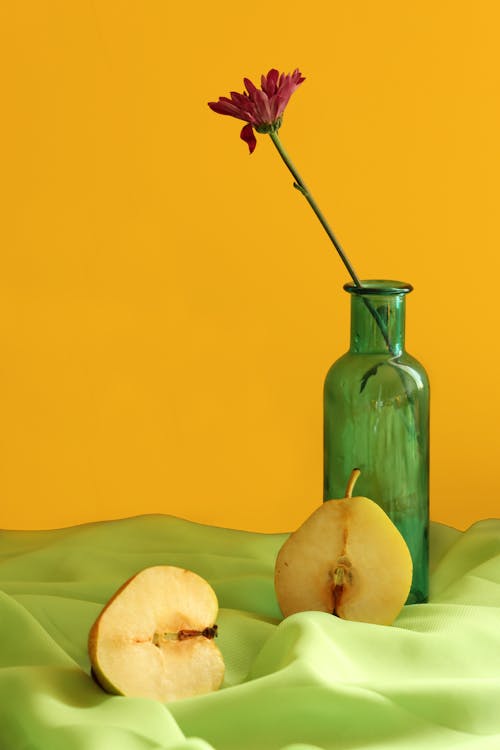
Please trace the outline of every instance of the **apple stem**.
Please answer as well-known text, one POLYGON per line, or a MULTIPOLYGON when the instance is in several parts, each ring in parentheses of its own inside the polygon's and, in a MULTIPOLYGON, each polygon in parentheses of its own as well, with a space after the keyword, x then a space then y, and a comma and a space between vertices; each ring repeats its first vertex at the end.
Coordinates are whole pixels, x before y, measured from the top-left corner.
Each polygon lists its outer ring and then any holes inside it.
POLYGON ((359 477, 361 472, 359 468, 352 469, 352 471, 347 484, 345 495, 346 498, 351 498, 353 490, 357 480, 359 477))

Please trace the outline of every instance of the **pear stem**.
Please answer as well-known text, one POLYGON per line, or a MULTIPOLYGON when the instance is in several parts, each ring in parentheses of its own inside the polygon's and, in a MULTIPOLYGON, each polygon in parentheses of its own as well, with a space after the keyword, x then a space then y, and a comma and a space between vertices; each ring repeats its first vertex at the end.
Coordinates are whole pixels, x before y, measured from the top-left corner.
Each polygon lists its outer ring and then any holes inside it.
POLYGON ((346 498, 351 498, 354 487, 359 476, 361 472, 359 468, 352 469, 352 471, 347 484, 345 495, 346 498))
POLYGON ((205 628, 203 631, 189 630, 180 630, 178 633, 178 640, 185 640, 189 638, 199 636, 203 636, 211 640, 217 636, 217 625, 213 625, 215 626, 205 628))
POLYGON ((342 586, 344 581, 344 574, 345 570, 344 567, 339 567, 335 569, 334 574, 334 581, 335 587, 340 586, 342 586))
POLYGON ((337 606, 343 591, 344 575, 345 571, 343 567, 337 567, 334 572, 333 580, 334 584, 333 591, 333 608, 332 615, 339 616, 337 612, 337 606))
POLYGON ((215 623, 212 627, 206 627, 203 631, 197 630, 182 629, 175 633, 164 633, 160 634, 156 633, 153 640, 154 644, 158 646, 160 638, 167 641, 171 641, 175 640, 182 641, 199 636, 203 636, 210 640, 218 636, 218 627, 215 623))

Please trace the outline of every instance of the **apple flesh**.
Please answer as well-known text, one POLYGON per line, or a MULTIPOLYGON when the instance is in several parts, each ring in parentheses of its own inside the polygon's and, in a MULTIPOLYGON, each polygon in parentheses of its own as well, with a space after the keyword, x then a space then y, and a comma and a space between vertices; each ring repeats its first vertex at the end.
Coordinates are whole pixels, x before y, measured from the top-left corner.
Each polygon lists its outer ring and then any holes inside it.
POLYGON ((284 543, 278 554, 275 567, 275 589, 280 609, 285 617, 297 612, 308 610, 325 611, 349 620, 389 625, 394 621, 406 601, 411 585, 413 568, 411 556, 406 542, 385 511, 368 497, 352 497, 353 486, 360 472, 356 468, 351 475, 344 499, 335 499, 324 502, 284 543))
POLYGON ((210 692, 219 688, 224 676, 224 663, 222 654, 213 641, 218 629, 215 623, 218 611, 218 602, 215 593, 207 581, 191 571, 172 566, 154 566, 143 570, 131 578, 120 588, 106 605, 90 630, 88 648, 94 678, 108 692, 128 696, 153 698, 165 702, 210 692))

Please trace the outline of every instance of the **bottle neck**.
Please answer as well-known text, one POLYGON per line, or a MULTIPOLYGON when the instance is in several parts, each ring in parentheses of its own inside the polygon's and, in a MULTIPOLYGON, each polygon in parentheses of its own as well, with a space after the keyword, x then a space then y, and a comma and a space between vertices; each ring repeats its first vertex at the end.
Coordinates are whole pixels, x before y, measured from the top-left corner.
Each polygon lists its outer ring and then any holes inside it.
POLYGON ((351 336, 350 349, 351 353, 373 354, 378 353, 390 356, 398 356, 404 351, 405 319, 405 293, 397 293, 385 294, 379 292, 375 294, 360 294, 351 292, 351 336))

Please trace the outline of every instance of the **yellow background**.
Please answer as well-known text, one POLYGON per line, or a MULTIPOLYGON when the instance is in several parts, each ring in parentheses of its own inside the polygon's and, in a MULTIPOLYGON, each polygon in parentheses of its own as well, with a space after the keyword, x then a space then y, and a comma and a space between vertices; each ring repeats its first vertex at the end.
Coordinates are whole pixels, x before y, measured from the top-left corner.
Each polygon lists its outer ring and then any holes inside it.
POLYGON ((0 10, 1 99, 0 342, 0 525, 6 528, 46 528, 146 513, 170 513, 205 523, 270 532, 293 529, 322 499, 322 385, 327 368, 347 348, 349 301, 342 289, 347 274, 266 136, 260 136, 253 156, 239 139, 241 122, 213 114, 206 104, 272 67, 289 72, 298 66, 307 79, 291 99, 281 132, 282 141, 332 224, 361 277, 401 278, 415 284, 407 305, 407 346, 427 367, 432 385, 431 518, 463 528, 480 517, 499 516, 500 331, 499 254, 500 97, 499 6, 495 1, 352 2, 176 3, 166 0, 10 0, 0 10))

